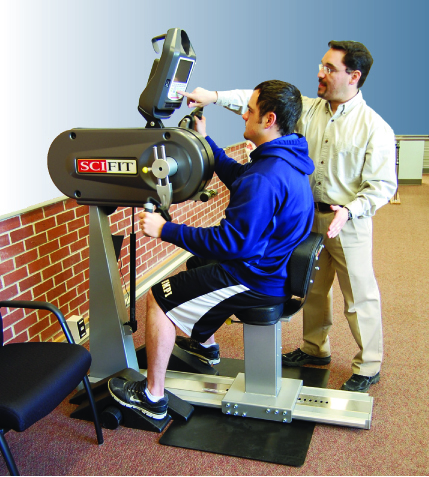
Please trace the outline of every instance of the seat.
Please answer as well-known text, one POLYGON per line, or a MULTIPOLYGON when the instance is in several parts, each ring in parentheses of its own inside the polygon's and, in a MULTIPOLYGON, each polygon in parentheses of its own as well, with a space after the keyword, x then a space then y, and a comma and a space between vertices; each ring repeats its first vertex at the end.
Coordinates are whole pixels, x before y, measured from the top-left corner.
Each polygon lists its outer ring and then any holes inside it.
POLYGON ((59 321, 68 343, 62 342, 35 342, 15 343, 4 345, 3 340, 3 324, 0 312, 0 447, 8 469, 11 475, 19 475, 17 467, 5 438, 5 433, 10 430, 22 432, 54 410, 82 381, 87 393, 92 408, 98 444, 103 444, 103 436, 90 384, 87 375, 91 362, 91 355, 83 346, 75 344, 63 314, 53 305, 45 302, 19 301, 0 301, 0 307, 48 310, 54 314, 59 321))
POLYGON ((317 269, 316 263, 323 246, 323 235, 311 232, 308 237, 295 248, 288 263, 288 288, 293 296, 284 303, 277 305, 247 309, 234 314, 243 324, 245 368, 245 390, 249 393, 264 394, 277 396, 282 386, 281 357, 281 321, 287 321, 303 307, 311 287, 313 275, 317 269))
POLYGON ((317 269, 316 262, 323 247, 323 235, 311 232, 308 237, 297 246, 292 253, 287 265, 288 276, 287 277, 287 287, 290 291, 292 296, 289 300, 281 304, 263 307, 253 308, 239 312, 235 315, 244 323, 252 325, 265 326, 276 324, 280 320, 287 321, 302 308, 305 302, 312 283, 313 275, 317 269))

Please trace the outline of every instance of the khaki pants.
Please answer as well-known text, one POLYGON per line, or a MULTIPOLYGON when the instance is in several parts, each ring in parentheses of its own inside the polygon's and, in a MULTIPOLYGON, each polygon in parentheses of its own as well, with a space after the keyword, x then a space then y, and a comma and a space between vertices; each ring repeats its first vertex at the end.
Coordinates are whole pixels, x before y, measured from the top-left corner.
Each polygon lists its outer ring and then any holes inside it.
POLYGON ((323 213, 315 211, 313 231, 324 235, 324 247, 319 259, 320 270, 316 272, 313 286, 304 308, 303 321, 303 332, 304 344, 301 349, 307 354, 324 358, 331 354, 328 334, 333 322, 332 293, 332 285, 336 272, 344 300, 344 313, 348 321, 353 336, 360 350, 354 357, 352 363, 353 373, 371 377, 380 371, 383 351, 382 326, 380 296, 372 265, 372 218, 353 219, 347 222, 337 237, 330 239, 326 236, 329 225, 333 219, 335 213, 323 213))

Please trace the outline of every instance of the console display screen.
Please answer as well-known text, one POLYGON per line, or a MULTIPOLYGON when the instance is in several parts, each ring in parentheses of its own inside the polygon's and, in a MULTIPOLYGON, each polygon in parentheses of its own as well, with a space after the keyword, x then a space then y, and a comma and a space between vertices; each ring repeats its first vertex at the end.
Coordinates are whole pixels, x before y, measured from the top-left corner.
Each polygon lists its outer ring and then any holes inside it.
POLYGON ((177 66, 176 70, 174 74, 174 78, 169 87, 168 95, 167 96, 169 100, 177 101, 181 101, 183 97, 177 94, 177 92, 185 91, 187 86, 188 81, 195 61, 181 58, 177 66))
POLYGON ((188 81, 189 75, 191 70, 194 63, 193 61, 181 59, 179 63, 175 74, 174 81, 174 82, 187 83, 188 81))

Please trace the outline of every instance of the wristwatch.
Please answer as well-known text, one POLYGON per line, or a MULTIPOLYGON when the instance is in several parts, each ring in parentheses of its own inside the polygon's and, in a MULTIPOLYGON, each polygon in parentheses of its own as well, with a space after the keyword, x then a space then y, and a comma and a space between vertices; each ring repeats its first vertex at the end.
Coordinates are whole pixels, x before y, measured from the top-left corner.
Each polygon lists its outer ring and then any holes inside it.
POLYGON ((350 210, 346 207, 343 207, 347 209, 348 213, 348 220, 352 220, 353 218, 353 216, 350 210))

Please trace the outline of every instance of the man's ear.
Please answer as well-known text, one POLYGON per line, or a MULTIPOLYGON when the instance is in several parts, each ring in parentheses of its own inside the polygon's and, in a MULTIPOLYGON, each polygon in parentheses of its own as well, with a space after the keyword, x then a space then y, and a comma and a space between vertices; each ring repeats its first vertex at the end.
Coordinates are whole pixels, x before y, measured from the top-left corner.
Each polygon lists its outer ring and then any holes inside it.
POLYGON ((350 85, 354 85, 358 83, 360 79, 362 74, 361 71, 357 70, 356 70, 351 73, 350 74, 350 85))
POLYGON ((273 112, 268 112, 265 116, 265 123, 264 125, 265 129, 268 129, 272 127, 276 124, 276 114, 273 112))

